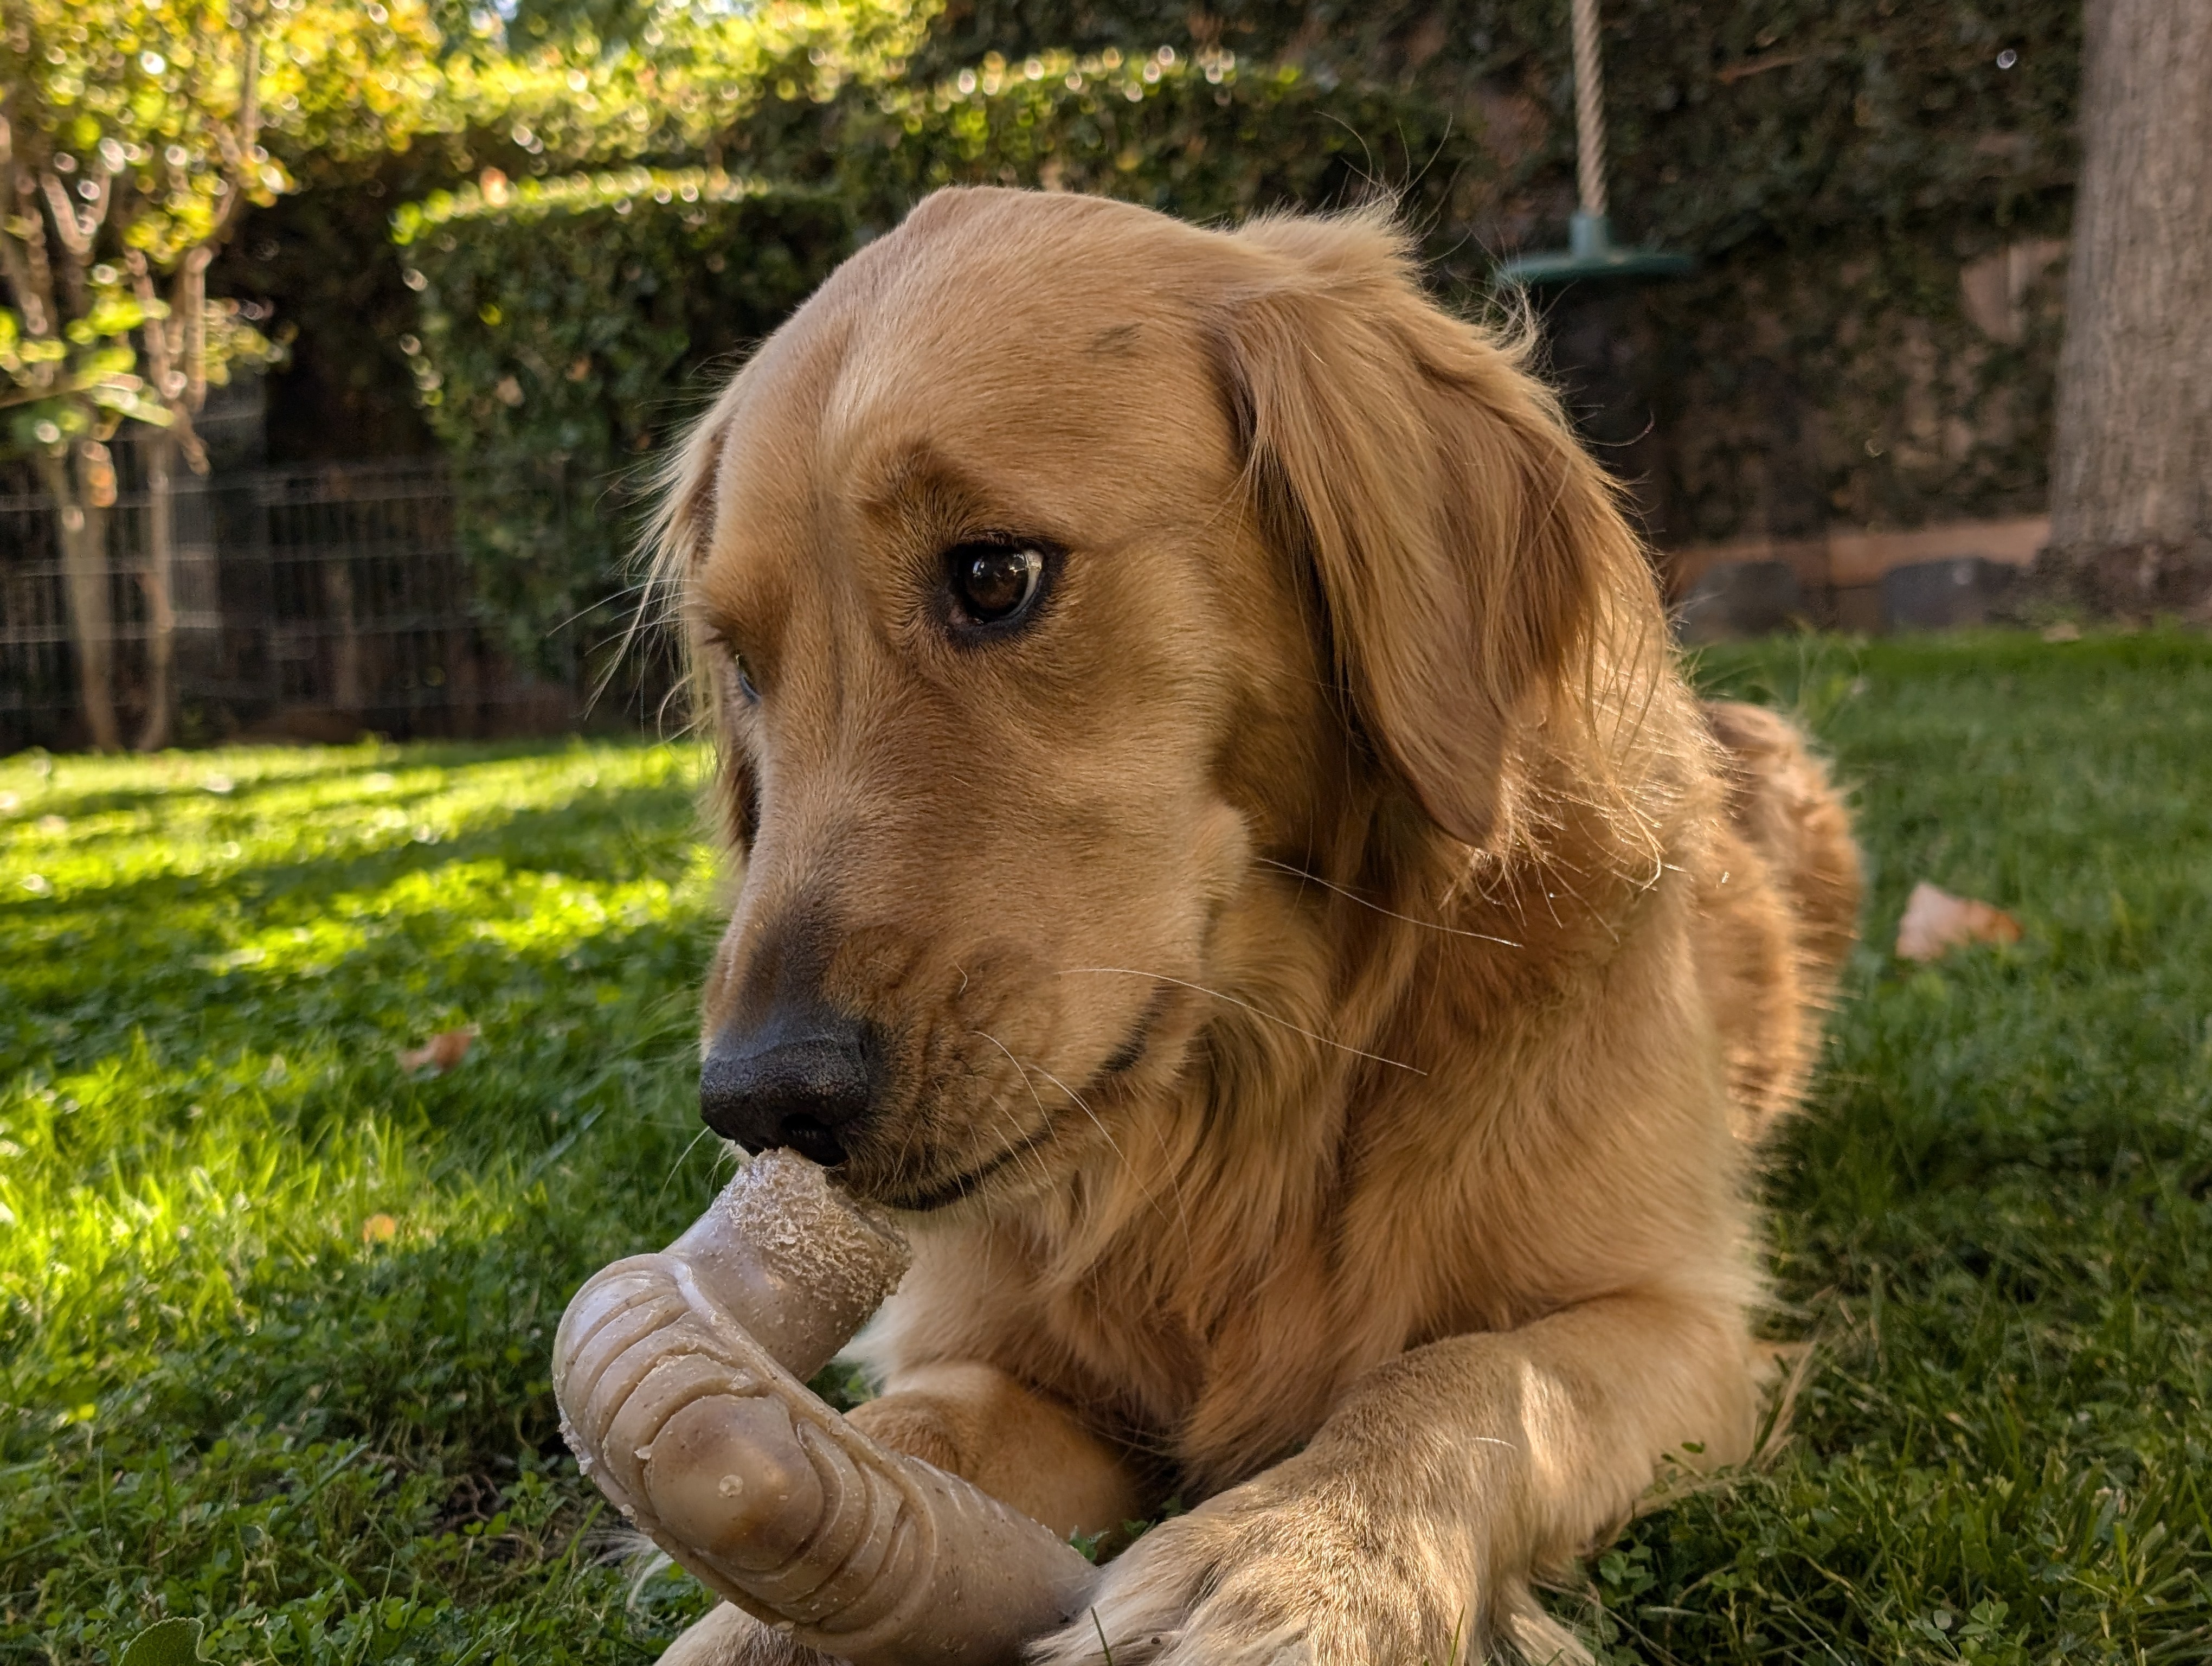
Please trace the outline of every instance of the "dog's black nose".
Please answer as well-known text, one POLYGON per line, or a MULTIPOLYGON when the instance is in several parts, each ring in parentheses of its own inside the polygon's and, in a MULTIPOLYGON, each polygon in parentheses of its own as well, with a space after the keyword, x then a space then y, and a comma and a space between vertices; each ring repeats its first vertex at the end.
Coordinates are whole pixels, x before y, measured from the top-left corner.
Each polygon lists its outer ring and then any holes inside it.
POLYGON ((865 1022, 817 1008, 772 1012, 765 1023, 741 1032, 724 1031, 711 1043, 702 1065, 700 1093, 702 1118, 712 1130, 754 1152, 785 1146, 827 1167, 844 1160, 846 1134, 869 1111, 872 1097, 869 1036, 865 1022))

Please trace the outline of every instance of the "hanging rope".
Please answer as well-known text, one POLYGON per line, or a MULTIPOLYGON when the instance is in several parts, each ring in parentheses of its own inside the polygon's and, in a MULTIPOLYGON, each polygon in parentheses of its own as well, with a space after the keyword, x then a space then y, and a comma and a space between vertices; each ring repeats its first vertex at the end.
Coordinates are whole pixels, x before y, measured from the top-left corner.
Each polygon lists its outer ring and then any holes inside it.
POLYGON ((1597 0, 1572 0, 1572 45, 1575 72, 1577 125, 1577 171, 1581 211, 1588 215, 1602 217, 1607 211, 1605 172, 1605 137, 1598 29, 1597 0))

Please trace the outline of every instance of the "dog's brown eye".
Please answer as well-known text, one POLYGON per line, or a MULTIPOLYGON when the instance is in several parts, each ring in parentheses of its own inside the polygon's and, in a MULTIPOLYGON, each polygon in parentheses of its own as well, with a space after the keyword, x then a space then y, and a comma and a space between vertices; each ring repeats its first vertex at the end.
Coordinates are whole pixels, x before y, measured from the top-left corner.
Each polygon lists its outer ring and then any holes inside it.
POLYGON ((962 608, 974 623, 995 623, 1011 621, 1028 608, 1037 594, 1045 568, 1043 554, 1034 547, 991 544, 962 544, 951 552, 953 585, 962 608))

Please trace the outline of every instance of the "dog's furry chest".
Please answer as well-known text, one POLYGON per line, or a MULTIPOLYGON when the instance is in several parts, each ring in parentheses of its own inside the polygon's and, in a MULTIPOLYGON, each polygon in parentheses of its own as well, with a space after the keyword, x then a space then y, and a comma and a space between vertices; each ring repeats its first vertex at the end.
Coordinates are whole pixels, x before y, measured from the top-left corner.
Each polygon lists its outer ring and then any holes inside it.
POLYGON ((1403 1346, 1405 1319, 1395 1312, 1404 1296, 1359 1295, 1334 1246, 1343 1224, 1328 1211, 1263 1234, 1208 1213, 1201 1201, 1178 1212, 1171 1203, 1135 1223, 1074 1274, 1054 1267, 1051 1243, 1002 1227, 975 1226, 927 1239, 876 1350, 890 1373, 943 1358, 987 1361, 1070 1406, 1090 1426, 1133 1450, 1194 1499, 1257 1472, 1308 1439, 1349 1379, 1403 1346))

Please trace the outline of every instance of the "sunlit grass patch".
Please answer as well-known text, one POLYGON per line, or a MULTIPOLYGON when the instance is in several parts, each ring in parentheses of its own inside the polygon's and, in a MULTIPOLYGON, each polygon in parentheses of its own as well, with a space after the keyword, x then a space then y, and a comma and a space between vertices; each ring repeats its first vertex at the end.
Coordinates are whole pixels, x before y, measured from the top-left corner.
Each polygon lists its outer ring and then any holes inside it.
POLYGON ((0 1644, 88 1658, 161 1608, 256 1621, 216 1633, 216 1655, 450 1651, 507 1629, 519 1652, 635 1657, 662 1603, 694 1600, 674 1580, 626 1619, 623 1577, 577 1535, 594 1505, 555 1456, 544 1353, 567 1290, 605 1257, 675 1229, 705 1198, 718 1149, 700 1141, 687 1075, 694 1026, 690 989, 713 933, 714 864, 696 839, 696 753, 637 744, 459 751, 379 748, 224 752, 137 762, 15 758, 0 775, 0 1398, 5 1401, 0 1644), (451 1076, 410 1076, 397 1055, 430 1032, 465 1023, 481 1036, 451 1076), (331 1452, 355 1453, 343 1483, 314 1481, 331 1452), (483 1505, 447 1520, 458 1492, 483 1505))
MULTIPOLYGON (((611 1256, 672 1237, 712 1192, 719 1152, 698 1134, 693 1067, 695 988, 717 931, 718 882, 694 810, 698 753, 641 743, 244 751, 136 760, 0 759, 0 1661, 92 1663, 162 1613, 204 1615, 218 1662, 641 1663, 702 1602, 678 1575, 632 1585, 594 1498, 559 1450, 546 1375, 550 1330, 574 1285, 611 1256), (467 1025, 478 1038, 450 1074, 404 1070, 401 1050, 467 1025)), ((1785 1449, 1770 1467, 1639 1521, 1561 1597, 1613 1657, 1656 1662, 2212 1659, 2212 647, 2157 634, 2051 646, 2033 638, 1770 644, 1707 654, 1705 680, 1799 710, 1821 732, 1859 806, 1872 897, 1814 1109, 1785 1140, 1771 1179, 1778 1335, 1817 1343, 1785 1449), (1916 969, 1886 952, 1907 890, 1922 877, 2010 909, 2027 937, 1916 969)))

